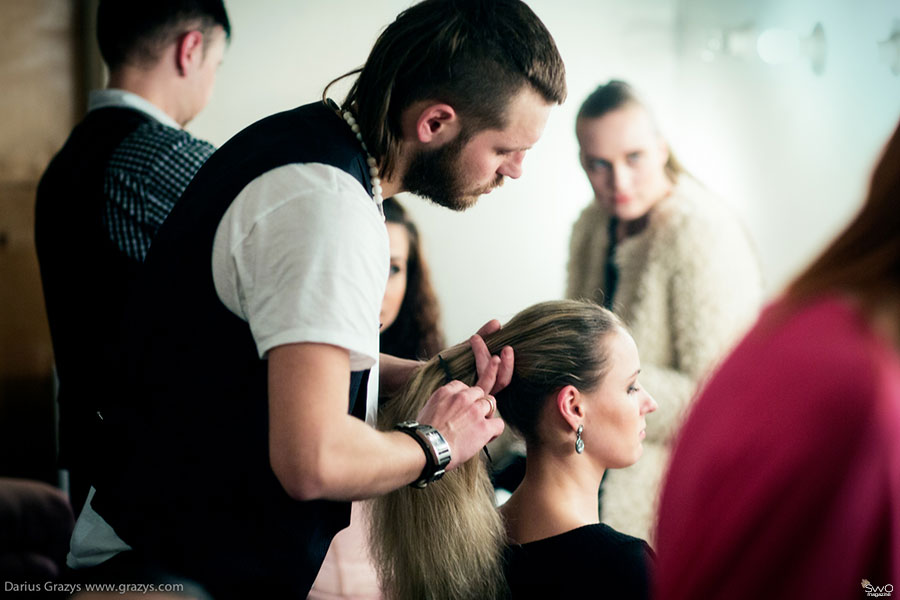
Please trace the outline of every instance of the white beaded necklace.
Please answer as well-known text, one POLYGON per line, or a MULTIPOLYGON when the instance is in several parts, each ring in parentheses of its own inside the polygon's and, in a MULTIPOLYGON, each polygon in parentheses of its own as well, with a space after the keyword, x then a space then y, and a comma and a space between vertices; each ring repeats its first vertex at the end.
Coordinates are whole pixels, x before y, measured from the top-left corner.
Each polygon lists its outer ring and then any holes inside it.
POLYGON ((367 156, 366 160, 371 178, 372 193, 374 201, 380 206, 383 202, 382 189, 376 160, 369 153, 361 133, 359 125, 354 116, 350 110, 344 110, 342 113, 343 118, 351 128, 356 137, 360 142, 363 149, 367 156))

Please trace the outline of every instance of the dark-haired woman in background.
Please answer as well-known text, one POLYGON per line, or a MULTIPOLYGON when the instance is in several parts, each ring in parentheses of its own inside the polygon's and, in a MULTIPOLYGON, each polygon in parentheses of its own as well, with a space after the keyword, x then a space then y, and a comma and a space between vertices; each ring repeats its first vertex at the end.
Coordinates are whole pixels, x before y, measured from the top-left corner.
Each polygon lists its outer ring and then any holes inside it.
POLYGON ((423 256, 418 230, 400 203, 393 198, 386 198, 383 205, 390 242, 390 274, 381 313, 381 352, 395 357, 421 360, 431 358, 444 347, 444 338, 439 325, 439 305, 430 281, 428 268, 423 256))

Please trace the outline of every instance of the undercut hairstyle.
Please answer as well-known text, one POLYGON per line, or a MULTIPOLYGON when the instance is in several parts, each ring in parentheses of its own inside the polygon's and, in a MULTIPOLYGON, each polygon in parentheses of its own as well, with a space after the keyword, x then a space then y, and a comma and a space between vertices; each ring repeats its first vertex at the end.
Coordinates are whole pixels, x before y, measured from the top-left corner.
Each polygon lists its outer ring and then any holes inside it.
POLYGON ((883 309, 892 321, 895 339, 900 339, 900 251, 900 124, 898 124, 872 174, 868 195, 858 214, 817 259, 788 287, 787 297, 796 303, 806 301, 827 293, 849 293, 858 297, 863 313, 870 319, 883 309))
POLYGON ((198 30, 204 34, 204 50, 209 42, 210 34, 216 26, 221 26, 229 40, 231 31, 230 24, 223 0, 100 0, 97 13, 97 40, 102 57, 110 70, 114 71, 126 65, 145 66, 152 64, 158 60, 163 49, 187 31, 198 30))
POLYGON ((401 204, 394 197, 384 199, 383 208, 386 222, 401 225, 405 228, 409 242, 409 250, 407 262, 407 279, 406 290, 397 316, 394 322, 380 334, 380 351, 401 358, 420 360, 431 358, 444 347, 444 337, 440 327, 440 313, 438 300, 431 283, 429 270, 423 254, 418 229, 401 204))
POLYGON ((419 100, 432 100, 450 105, 460 116, 464 135, 470 136, 484 129, 501 129, 507 125, 507 107, 519 91, 528 85, 550 103, 562 103, 566 98, 565 68, 552 36, 528 6, 519 0, 424 0, 401 13, 378 38, 364 66, 338 78, 359 74, 342 105, 355 113, 369 151, 379 161, 382 177, 389 177, 396 167, 402 138, 401 113, 419 100))
MULTIPOLYGON (((632 87, 626 82, 619 80, 612 80, 597 87, 583 102, 577 114, 576 123, 584 119, 594 119, 602 117, 611 112, 631 106, 639 106, 647 112, 658 131, 655 119, 647 106, 638 96, 632 87)), ((670 147, 668 158, 664 168, 670 182, 675 183, 679 177, 685 170, 670 147)))
MULTIPOLYGON (((485 462, 480 454, 424 489, 403 488, 371 501, 371 550, 387 597, 396 600, 451 600, 503 598, 507 593, 502 564, 502 552, 506 542, 504 526, 494 503, 493 489, 485 462)), ((503 419, 525 438, 527 444, 541 444, 539 422, 544 408, 558 390, 569 384, 586 393, 598 387, 609 370, 608 340, 611 333, 625 328, 613 313, 591 302, 565 300, 540 303, 520 312, 500 330, 484 338, 490 352, 497 355, 508 344, 515 350, 514 373, 510 384, 495 396, 503 419)), ((380 407, 379 426, 388 430, 396 423, 415 418, 433 392, 452 379, 474 386, 477 376, 471 345, 467 342, 448 349, 419 368, 401 392, 380 407)))

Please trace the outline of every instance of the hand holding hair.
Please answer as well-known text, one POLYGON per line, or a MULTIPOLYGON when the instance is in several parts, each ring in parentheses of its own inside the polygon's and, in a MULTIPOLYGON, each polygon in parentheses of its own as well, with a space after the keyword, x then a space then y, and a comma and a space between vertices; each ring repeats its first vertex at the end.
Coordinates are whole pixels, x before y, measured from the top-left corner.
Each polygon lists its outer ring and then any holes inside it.
POLYGON ((486 394, 496 394, 510 383, 513 372, 514 366, 514 353, 512 347, 508 346, 503 347, 498 357, 493 358, 482 337, 499 331, 501 327, 498 320, 492 319, 486 323, 469 339, 475 359, 478 381, 476 385, 484 390, 486 394), (493 379, 487 379, 489 364, 494 358, 499 358, 499 365, 493 379))
MULTIPOLYGON (((430 425, 440 432, 451 448, 451 461, 445 470, 449 471, 466 462, 482 449, 485 445, 503 432, 504 424, 501 419, 487 418, 487 407, 490 403, 484 402, 485 391, 479 386, 467 386, 459 381, 455 380, 438 388, 431 396, 416 418, 418 422, 430 425)), ((494 377, 501 361, 497 359, 492 361, 489 370, 494 370, 494 377)))

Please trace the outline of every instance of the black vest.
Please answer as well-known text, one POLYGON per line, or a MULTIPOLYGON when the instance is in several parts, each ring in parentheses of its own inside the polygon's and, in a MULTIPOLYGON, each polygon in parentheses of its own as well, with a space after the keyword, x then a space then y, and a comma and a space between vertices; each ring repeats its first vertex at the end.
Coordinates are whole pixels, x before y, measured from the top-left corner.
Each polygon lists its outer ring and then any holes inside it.
POLYGON ((102 218, 107 199, 103 191, 103 181, 110 156, 125 138, 151 118, 140 111, 122 108, 105 108, 91 111, 73 131, 64 146, 51 162, 41 179, 37 193, 35 221, 35 240, 59 382, 60 436, 60 461, 63 466, 84 470, 89 464, 96 439, 96 382, 106 376, 106 366, 102 362, 105 345, 115 338, 125 301, 140 264, 122 253, 110 239, 102 218))
MULTIPOLYGON (((344 170, 370 190, 368 168, 359 143, 342 119, 320 102, 265 118, 236 135, 205 163, 161 228, 149 252, 127 312, 116 378, 105 394, 104 425, 119 451, 98 486, 93 506, 140 556, 207 586, 216 598, 259 597, 264 588, 281 597, 303 598, 313 582, 334 534, 349 523, 349 503, 327 501, 297 502, 288 496, 270 468, 268 441, 267 361, 259 359, 248 324, 230 312, 218 299, 210 265, 217 224, 240 191, 256 177, 285 164, 319 162, 344 170)), ((354 398, 365 408, 365 374, 353 373, 348 410, 353 411, 354 398)))

